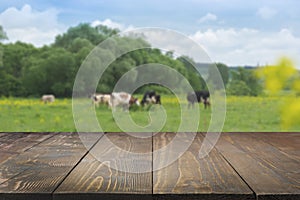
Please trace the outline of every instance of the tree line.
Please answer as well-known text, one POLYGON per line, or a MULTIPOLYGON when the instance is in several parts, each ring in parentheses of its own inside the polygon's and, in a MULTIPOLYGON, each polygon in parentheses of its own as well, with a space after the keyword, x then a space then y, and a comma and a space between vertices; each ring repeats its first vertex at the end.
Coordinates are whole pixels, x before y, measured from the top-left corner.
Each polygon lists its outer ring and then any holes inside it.
MULTIPOLYGON (((85 59, 94 48, 100 43, 110 37, 120 32, 116 29, 112 29, 102 25, 95 27, 90 26, 90 24, 84 23, 68 29, 64 34, 56 36, 54 43, 38 48, 30 44, 19 42, 4 44, 0 42, 0 49, 2 56, 0 64, 0 96, 7 97, 11 96, 18 97, 37 97, 43 94, 53 94, 59 97, 71 97, 75 78, 78 70, 85 59)), ((194 66, 200 65, 187 56, 174 57, 172 52, 162 52, 158 49, 152 48, 143 48, 143 49, 132 51, 121 56, 109 65, 98 84, 97 91, 104 93, 110 93, 117 82, 123 74, 137 66, 149 63, 159 63, 171 67, 182 74, 190 83, 194 90, 202 90, 207 88, 206 82, 203 78, 197 71, 194 66)), ((261 84, 252 71, 241 68, 232 72, 225 64, 219 63, 216 64, 228 93, 235 95, 259 95, 262 90, 261 84)), ((151 47, 145 40, 139 37, 133 37, 117 36, 113 42, 118 42, 124 49, 128 48, 132 45, 137 46, 147 46, 151 47)), ((137 93, 142 93, 146 90, 153 89, 161 93, 170 93, 168 89, 155 85, 150 85, 137 89, 137 93)), ((118 49, 110 48, 112 49, 101 49, 106 57, 111 57, 118 49)), ((0 41, 7 38, 5 33, 0 25, 0 41)), ((209 70, 207 80, 213 79, 215 74, 209 70)), ((136 70, 136 75, 134 81, 144 78, 136 70)), ((172 84, 176 85, 182 80, 172 80, 172 84)), ((158 72, 156 76, 161 76, 158 72)))

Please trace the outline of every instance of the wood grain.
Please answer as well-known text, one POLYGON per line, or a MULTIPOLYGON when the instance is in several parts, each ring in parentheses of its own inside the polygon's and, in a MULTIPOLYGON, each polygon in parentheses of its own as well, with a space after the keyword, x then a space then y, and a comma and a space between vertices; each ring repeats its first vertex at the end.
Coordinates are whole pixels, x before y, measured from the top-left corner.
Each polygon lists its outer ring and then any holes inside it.
POLYGON ((179 143, 174 143, 175 133, 159 133, 149 138, 138 138, 145 133, 136 133, 136 137, 123 133, 92 133, 20 133, 0 133, 0 200, 17 199, 33 200, 37 199, 70 199, 74 200, 89 199, 241 199, 262 199, 267 200, 292 199, 300 199, 300 133, 223 133, 216 146, 207 157, 200 159, 198 155, 205 134, 198 133, 191 145, 180 157, 169 165, 158 170, 151 170, 161 167, 186 146, 191 136, 189 133, 178 134, 179 143), (157 151, 166 146, 170 146, 158 155, 157 151))
MULTIPOLYGON (((180 194, 184 194, 188 198, 194 199, 198 198, 223 199, 253 199, 254 197, 252 192, 235 171, 226 162, 216 149, 213 149, 207 157, 200 159, 198 155, 203 139, 202 135, 198 134, 194 141, 185 153, 176 161, 170 165, 153 173, 153 190, 154 194, 169 194, 167 195, 157 195, 158 198, 169 199, 176 198, 174 197, 180 198, 180 194)), ((170 139, 174 137, 173 133, 160 133, 153 138, 154 151, 161 148, 170 141, 170 139)), ((164 156, 160 156, 161 159, 167 159, 173 153, 166 151, 164 156)), ((189 138, 189 133, 180 133, 183 142, 187 136, 189 138)), ((182 145, 186 145, 184 142, 182 145)))
POLYGON ((0 154, 0 164, 6 161, 12 157, 18 155, 16 153, 4 152, 1 151, 0 154))
POLYGON ((256 136, 258 140, 261 140, 277 148, 287 156, 289 157, 293 157, 295 159, 300 160, 300 133, 255 133, 255 138, 256 136))
POLYGON ((32 152, 28 151, 21 154, 13 154, 16 156, 9 157, 4 161, 1 163, 0 168, 0 184, 5 182, 24 171, 31 167, 38 158, 43 152, 32 152))
POLYGON ((288 194, 300 194, 300 161, 292 157, 288 156, 278 148, 263 141, 259 134, 247 133, 223 133, 221 139, 216 146, 233 167, 244 179, 254 191, 258 197, 258 199, 272 199, 276 198, 285 199, 292 199, 288 194))
POLYGON ((0 163, 1 163, 0 168, 0 184, 4 182, 17 175, 31 166, 31 162, 37 158, 43 151, 36 152, 28 151, 33 147, 45 141, 55 135, 55 134, 46 133, 48 134, 41 133, 37 134, 19 133, 8 133, 3 137, 1 137, 0 146, 1 146, 0 151, 1 149, 0 156, 1 154, 0 163))
POLYGON ((152 175, 151 171, 152 167, 152 159, 151 155, 152 147, 152 138, 142 139, 130 136, 124 133, 107 133, 104 138, 103 136, 94 148, 90 152, 72 172, 54 193, 54 199, 64 199, 69 198, 74 199, 86 199, 86 194, 91 194, 89 198, 113 199, 119 197, 124 198, 128 197, 129 199, 142 198, 141 194, 145 195, 145 198, 151 197, 152 189, 152 175), (128 156, 123 150, 136 153, 141 155, 128 156), (137 173, 132 173, 125 171, 121 171, 125 169, 130 169, 136 171, 137 173), (139 173, 144 170, 149 169, 151 172, 139 173), (118 194, 123 194, 120 196, 116 195, 118 194), (121 165, 122 169, 116 167, 120 167, 121 165), (102 158, 98 157, 99 154, 102 158))
MULTIPOLYGON (((35 198, 43 198, 45 199, 52 198, 52 194, 55 189, 79 162, 88 151, 82 144, 77 134, 71 133, 63 133, 50 138, 36 146, 12 159, 9 160, 0 167, 6 167, 5 171, 7 175, 5 176, 6 180, 0 185, 0 197, 9 198, 9 193, 15 193, 17 198, 18 196, 22 197, 22 194, 26 194, 23 199, 26 198, 30 199, 35 198)), ((98 141, 94 141, 95 144, 98 141)))
POLYGON ((23 152, 53 136, 53 134, 45 133, 38 133, 40 134, 34 133, 8 133, 1 137, 0 140, 0 148, 1 152, 6 152, 19 153, 23 152))

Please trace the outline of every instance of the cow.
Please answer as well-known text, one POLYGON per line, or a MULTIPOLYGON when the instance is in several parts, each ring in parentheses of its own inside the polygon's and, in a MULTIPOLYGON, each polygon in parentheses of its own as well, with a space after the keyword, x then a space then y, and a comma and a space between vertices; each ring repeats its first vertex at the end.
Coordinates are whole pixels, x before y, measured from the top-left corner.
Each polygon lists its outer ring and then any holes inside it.
POLYGON ((91 98, 92 100, 94 105, 97 107, 100 105, 98 104, 105 104, 109 106, 110 107, 111 107, 110 98, 111 100, 111 95, 109 94, 94 94, 90 96, 92 97, 91 98))
POLYGON ((140 104, 137 98, 134 98, 132 95, 125 92, 114 92, 111 94, 110 103, 113 109, 114 109, 118 106, 122 106, 124 110, 126 110, 128 111, 130 106, 134 104, 138 105, 139 106, 140 104))
POLYGON ((41 97, 41 102, 42 100, 45 104, 48 103, 53 103, 55 100, 55 96, 51 94, 46 94, 41 97))
POLYGON ((161 104, 161 96, 156 94, 155 91, 149 91, 145 92, 145 93, 141 102, 142 106, 144 106, 146 104, 161 104))
POLYGON ((191 105, 193 108, 194 103, 198 102, 202 102, 204 103, 204 107, 206 108, 211 105, 210 104, 209 100, 210 94, 208 91, 198 91, 194 92, 191 92, 187 94, 188 106, 189 109, 191 105))

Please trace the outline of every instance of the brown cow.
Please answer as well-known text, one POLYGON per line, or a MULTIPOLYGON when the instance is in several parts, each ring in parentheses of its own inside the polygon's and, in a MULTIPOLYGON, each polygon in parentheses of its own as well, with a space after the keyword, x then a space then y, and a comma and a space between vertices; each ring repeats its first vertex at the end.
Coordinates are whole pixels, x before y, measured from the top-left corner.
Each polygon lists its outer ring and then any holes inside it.
POLYGON ((129 110, 129 107, 133 104, 135 104, 139 106, 140 104, 137 98, 134 98, 132 95, 125 92, 113 92, 111 95, 111 97, 110 102, 113 109, 117 107, 118 106, 122 106, 124 110, 129 110))

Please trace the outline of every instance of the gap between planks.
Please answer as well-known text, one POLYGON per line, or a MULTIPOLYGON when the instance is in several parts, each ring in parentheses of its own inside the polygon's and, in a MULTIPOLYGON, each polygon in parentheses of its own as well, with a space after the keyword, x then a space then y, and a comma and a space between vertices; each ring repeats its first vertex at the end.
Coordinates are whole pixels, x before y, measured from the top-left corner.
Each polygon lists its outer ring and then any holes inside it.
MULTIPOLYGON (((254 190, 241 175, 236 169, 223 154, 217 147, 216 149, 217 151, 223 158, 228 164, 235 172, 248 187, 253 193, 257 200, 257 195, 254 190)), ((201 132, 200 134, 204 137, 205 137, 205 134, 201 132)), ((209 141, 211 145, 213 145, 211 141, 209 140, 207 141, 209 141)), ((221 138, 221 135, 220 136, 221 138)))
POLYGON ((102 133, 102 136, 99 137, 96 142, 92 145, 91 146, 87 151, 81 158, 72 168, 61 181, 54 189, 51 195, 52 195, 52 200, 53 198, 53 196, 55 192, 61 185, 72 172, 81 162, 89 153, 93 147, 97 146, 96 145, 104 135, 105 134, 107 133, 105 131, 103 135, 102 133))

